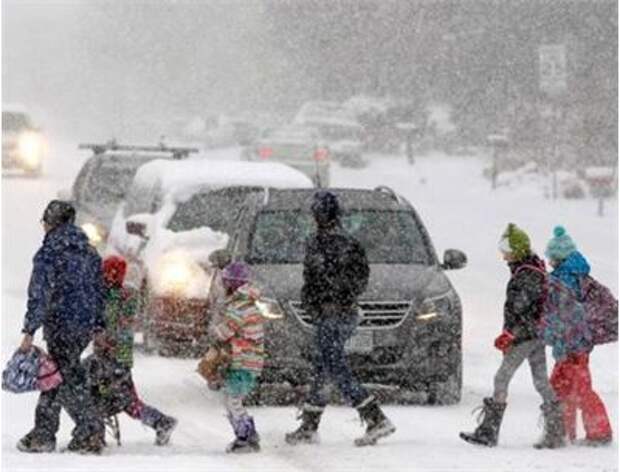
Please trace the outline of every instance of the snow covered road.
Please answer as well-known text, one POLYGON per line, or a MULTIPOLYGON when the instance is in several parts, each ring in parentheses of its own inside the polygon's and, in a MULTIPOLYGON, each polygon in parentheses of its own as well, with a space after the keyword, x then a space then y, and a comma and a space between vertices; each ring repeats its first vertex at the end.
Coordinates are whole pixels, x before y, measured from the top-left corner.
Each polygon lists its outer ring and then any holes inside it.
MULTIPOLYGON (((609 448, 591 449, 573 446, 557 451, 535 451, 530 445, 538 438, 538 402, 527 368, 522 369, 513 380, 499 447, 491 449, 473 447, 458 439, 458 432, 475 426, 470 412, 490 390, 493 376, 501 357, 491 344, 501 327, 501 313, 507 269, 498 257, 497 240, 509 220, 525 228, 541 254, 555 224, 564 224, 593 267, 593 275, 618 293, 618 237, 617 202, 607 205, 607 217, 596 217, 596 201, 548 201, 535 183, 516 189, 501 188, 492 193, 489 183, 482 178, 482 157, 457 158, 436 154, 417 159, 411 168, 403 157, 376 157, 368 168, 360 170, 333 168, 332 185, 371 187, 388 184, 411 201, 428 227, 440 258, 446 248, 459 248, 469 256, 468 268, 449 273, 464 303, 464 397, 460 405, 448 407, 386 407, 399 431, 374 448, 354 449, 351 440, 363 431, 354 410, 342 407, 329 408, 321 428, 321 445, 292 448, 283 443, 283 434, 295 426, 295 408, 253 408, 262 439, 262 454, 232 458, 222 451, 232 435, 216 394, 209 392, 194 371, 196 361, 136 355, 135 379, 144 399, 181 420, 169 448, 154 447, 152 433, 128 418, 121 417, 123 447, 110 446, 103 457, 85 457, 68 454, 28 455, 17 452, 15 442, 32 427, 36 395, 13 395, 2 391, 2 466, 7 470, 102 470, 109 471, 168 470, 275 470, 298 471, 360 470, 575 471, 617 471, 617 441, 609 448)), ((43 236, 39 221, 44 205, 59 189, 70 185, 83 160, 71 142, 56 148, 43 180, 2 177, 2 362, 6 361, 19 341, 31 260, 43 236)), ((616 345, 597 347, 591 359, 594 384, 609 408, 616 433, 618 413, 618 353, 616 345)), ((63 412, 59 446, 68 443, 72 423, 63 412)), ((235 160, 238 149, 213 153, 235 160)))

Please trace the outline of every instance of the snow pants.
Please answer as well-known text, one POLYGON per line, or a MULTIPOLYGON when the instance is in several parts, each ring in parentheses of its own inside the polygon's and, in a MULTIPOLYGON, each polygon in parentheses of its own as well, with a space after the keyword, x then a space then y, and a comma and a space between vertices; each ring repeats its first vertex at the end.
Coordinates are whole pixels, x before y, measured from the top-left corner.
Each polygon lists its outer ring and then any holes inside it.
POLYGON ((80 357, 90 341, 72 340, 61 339, 47 340, 48 352, 57 364, 64 381, 55 389, 40 394, 35 413, 35 433, 45 439, 54 440, 59 429, 61 408, 65 409, 75 423, 75 427, 72 432, 72 436, 79 441, 85 440, 95 434, 100 434, 103 438, 104 428, 103 421, 99 418, 92 398, 86 384, 86 374, 80 362, 80 357))
POLYGON ((143 402, 138 395, 133 380, 131 380, 132 386, 132 395, 131 404, 123 410, 124 412, 132 418, 140 421, 145 425, 155 429, 160 421, 166 416, 157 409, 143 402))
POLYGON ((369 394, 354 376, 347 360, 345 349, 345 343, 354 333, 357 326, 357 313, 341 313, 335 312, 334 308, 329 307, 323 310, 315 323, 314 340, 315 351, 313 359, 314 374, 309 396, 308 403, 314 406, 323 407, 328 403, 322 390, 328 380, 333 381, 338 387, 345 401, 355 407, 368 398, 369 394))
POLYGON ((243 440, 257 437, 253 418, 249 414, 243 402, 245 398, 256 386, 256 375, 250 371, 230 369, 225 376, 224 395, 224 404, 228 418, 236 438, 243 440))
POLYGON ((576 437, 576 421, 577 409, 581 410, 583 423, 587 439, 596 440, 611 437, 612 433, 611 427, 605 406, 597 393, 593 390, 591 376, 589 369, 589 353, 584 353, 576 355, 572 355, 568 359, 555 364, 550 380, 558 398, 563 403, 565 428, 569 438, 573 441, 576 437))
POLYGON ((556 396, 548 380, 546 364, 545 347, 541 340, 536 339, 523 342, 511 347, 504 356, 502 363, 494 378, 494 400, 499 403, 506 403, 508 395, 508 386, 514 375, 523 362, 527 359, 532 375, 534 386, 538 393, 542 396, 543 402, 548 404, 556 400, 556 396))

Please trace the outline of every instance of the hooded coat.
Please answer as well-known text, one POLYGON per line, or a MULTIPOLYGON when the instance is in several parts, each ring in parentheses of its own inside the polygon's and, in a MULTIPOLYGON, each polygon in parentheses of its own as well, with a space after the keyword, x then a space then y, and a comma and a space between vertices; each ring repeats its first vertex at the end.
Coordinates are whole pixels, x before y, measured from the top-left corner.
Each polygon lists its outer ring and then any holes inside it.
POLYGON ((59 338, 71 340, 83 339, 90 340, 95 330, 105 329, 104 308, 104 289, 100 258, 95 249, 91 246, 85 233, 73 224, 65 223, 46 233, 41 247, 34 256, 33 267, 28 290, 27 310, 22 331, 32 335, 42 326, 44 338, 49 342, 59 338))

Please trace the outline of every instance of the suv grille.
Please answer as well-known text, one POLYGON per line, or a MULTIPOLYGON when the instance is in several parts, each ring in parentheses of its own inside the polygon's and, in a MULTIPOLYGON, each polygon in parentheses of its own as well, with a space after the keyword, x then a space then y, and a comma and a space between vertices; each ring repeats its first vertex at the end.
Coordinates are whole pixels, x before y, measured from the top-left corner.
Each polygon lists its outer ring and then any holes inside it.
MULTIPOLYGON (((358 303, 361 317, 358 328, 383 328, 394 327, 400 324, 405 318, 409 312, 411 307, 411 302, 407 301, 365 301, 358 303)), ((299 301, 290 301, 289 305, 292 311, 302 323, 308 326, 312 326, 312 321, 310 316, 303 310, 299 301)))

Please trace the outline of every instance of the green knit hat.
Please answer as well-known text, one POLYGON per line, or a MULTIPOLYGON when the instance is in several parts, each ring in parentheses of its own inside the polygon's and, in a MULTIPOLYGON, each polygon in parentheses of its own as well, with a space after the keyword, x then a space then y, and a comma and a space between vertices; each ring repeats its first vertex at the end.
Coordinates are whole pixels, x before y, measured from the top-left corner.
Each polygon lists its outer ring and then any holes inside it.
POLYGON ((531 255, 531 251, 530 240, 527 234, 513 223, 509 223, 505 231, 502 235, 499 246, 500 251, 512 254, 517 260, 521 260, 531 255))

